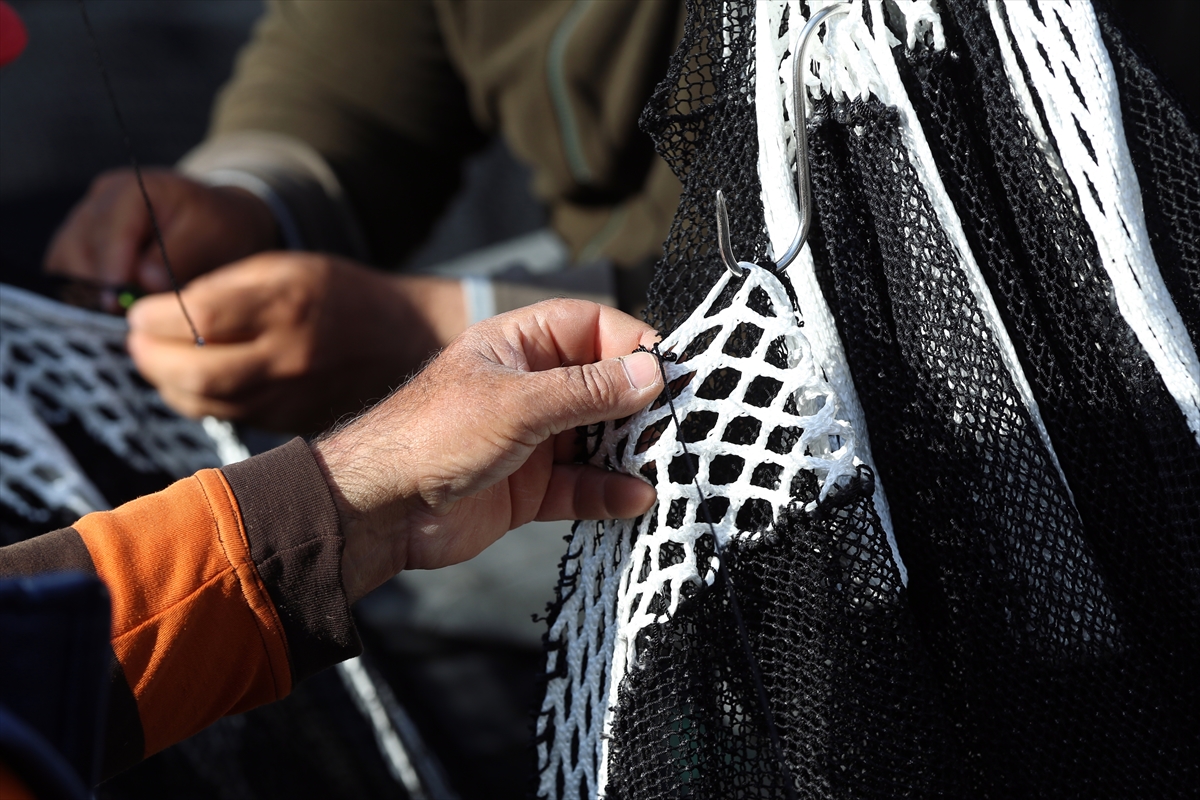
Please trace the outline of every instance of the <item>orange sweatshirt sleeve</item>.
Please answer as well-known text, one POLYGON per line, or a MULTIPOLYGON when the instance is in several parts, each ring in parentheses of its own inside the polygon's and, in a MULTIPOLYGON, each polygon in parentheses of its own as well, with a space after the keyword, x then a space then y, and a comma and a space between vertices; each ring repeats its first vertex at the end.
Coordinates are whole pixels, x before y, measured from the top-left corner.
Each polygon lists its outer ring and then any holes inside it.
POLYGON ((282 624, 255 567, 236 500, 222 472, 207 469, 156 494, 133 501, 112 512, 91 513, 74 525, 91 555, 98 577, 108 586, 112 599, 112 647, 137 704, 143 730, 145 756, 183 739, 226 714, 237 713, 288 695, 292 685, 282 624))
POLYGON ((105 777, 196 732, 219 718, 285 697, 297 680, 361 651, 340 580, 341 537, 331 494, 308 445, 300 439, 224 470, 206 470, 112 511, 89 514, 71 527, 0 550, 0 575, 71 569, 93 571, 109 588, 112 604, 112 646, 115 657, 104 768, 105 777))

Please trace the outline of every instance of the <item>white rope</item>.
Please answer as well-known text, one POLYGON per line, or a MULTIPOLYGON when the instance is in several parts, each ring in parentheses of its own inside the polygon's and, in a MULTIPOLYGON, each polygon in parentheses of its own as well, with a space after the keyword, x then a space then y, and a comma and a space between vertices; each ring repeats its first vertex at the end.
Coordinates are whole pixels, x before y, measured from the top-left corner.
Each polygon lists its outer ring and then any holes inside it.
POLYGON ((411 800, 426 800, 427 795, 420 777, 399 735, 393 726, 375 685, 358 656, 336 665, 336 670, 357 708, 371 726, 378 749, 393 779, 403 787, 411 800))
MULTIPOLYGON (((800 221, 794 180, 796 151, 792 125, 784 120, 784 108, 789 120, 795 119, 792 88, 797 38, 805 23, 798 2, 783 0, 756 3, 756 109, 759 138, 759 174, 768 233, 774 254, 786 251, 800 221), (779 37, 785 8, 789 16, 789 34, 779 37)), ((811 251, 807 243, 787 274, 795 287, 806 335, 812 345, 815 358, 839 398, 844 414, 857 436, 857 455, 876 472, 875 504, 902 582, 907 586, 907 572, 896 541, 885 489, 871 454, 869 430, 832 312, 818 283, 811 251)), ((874 90, 883 91, 877 72, 863 51, 850 48, 832 55, 826 43, 861 10, 857 8, 846 15, 831 16, 825 42, 813 37, 805 51, 817 63, 817 76, 811 69, 802 71, 807 86, 819 96, 830 91, 836 97, 864 97, 874 90)), ((837 0, 814 0, 810 8, 814 14, 837 0)), ((928 25, 944 45, 939 18, 928 25)), ((919 26, 916 14, 911 17, 913 31, 919 26)))
POLYGON ((1012 91, 1033 134, 1038 148, 1043 154, 1056 180, 1072 200, 1076 200, 1074 190, 1067 176, 1058 153, 1045 130, 1038 112, 1031 92, 1022 72, 1015 52, 1010 41, 1008 32, 998 0, 988 0, 989 15, 1012 91))
MULTIPOLYGON (((1124 133, 1116 79, 1091 3, 1069 0, 1040 4, 1041 21, 1026 0, 1013 0, 1004 6, 1012 35, 1029 74, 1033 92, 1040 96, 1050 130, 1084 216, 1092 231, 1104 267, 1112 283, 1119 310, 1152 361, 1200 443, 1200 359, 1161 276, 1146 230, 1139 182, 1133 166, 1124 133)), ((1020 67, 1007 58, 1005 62, 1012 83, 1019 82, 1020 67)), ((1037 113, 1022 106, 1032 125, 1037 113)))

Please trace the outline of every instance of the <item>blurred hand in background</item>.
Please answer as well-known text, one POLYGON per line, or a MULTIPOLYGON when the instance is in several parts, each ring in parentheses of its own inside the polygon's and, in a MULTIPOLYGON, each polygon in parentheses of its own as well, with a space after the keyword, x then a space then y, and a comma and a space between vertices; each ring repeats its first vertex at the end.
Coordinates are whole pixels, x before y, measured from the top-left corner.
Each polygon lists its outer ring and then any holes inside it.
MULTIPOLYGON (((148 293, 167 291, 172 287, 158 247, 147 208, 132 169, 126 168, 106 172, 95 179, 85 197, 76 205, 53 238, 43 263, 47 272, 111 288, 102 294, 104 311, 117 312, 116 288, 133 285, 148 293)), ((210 187, 168 169, 145 169, 143 174, 147 192, 152 200, 175 275, 181 285, 220 266, 280 245, 276 224, 267 205, 248 191, 232 187, 210 187)))
POLYGON ((389 275, 334 255, 269 251, 199 276, 181 291, 184 303, 206 344, 198 348, 174 295, 157 294, 139 300, 129 312, 129 350, 139 370, 177 411, 192 417, 210 415, 282 431, 312 433, 390 393, 467 326, 460 282, 427 276, 389 275))

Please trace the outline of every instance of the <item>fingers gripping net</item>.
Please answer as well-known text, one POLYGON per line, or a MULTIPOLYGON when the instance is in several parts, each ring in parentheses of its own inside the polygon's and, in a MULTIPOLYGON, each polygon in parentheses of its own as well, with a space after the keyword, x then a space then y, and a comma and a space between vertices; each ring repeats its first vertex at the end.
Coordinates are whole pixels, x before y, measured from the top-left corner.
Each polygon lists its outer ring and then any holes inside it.
POLYGON ((839 413, 839 402, 814 359, 785 288, 772 273, 753 267, 743 280, 724 274, 695 312, 661 343, 667 391, 645 410, 601 432, 592 463, 645 478, 658 487, 658 503, 638 520, 578 524, 572 540, 563 583, 568 589, 548 635, 552 643, 547 690, 538 732, 543 795, 562 795, 555 785, 578 787, 580 797, 602 796, 607 776, 605 744, 624 675, 638 668, 640 635, 649 627, 667 621, 704 586, 713 584, 723 551, 731 541, 756 542, 791 508, 819 516, 826 501, 861 482, 854 433, 839 413), (679 420, 676 427, 668 392, 679 420))
POLYGON ((718 550, 739 534, 750 534, 777 519, 779 510, 793 503, 798 495, 791 482, 804 470, 814 474, 820 487, 818 498, 807 503, 806 510, 813 513, 821 499, 856 476, 854 436, 848 424, 839 418, 837 400, 814 359, 783 284, 768 270, 754 267, 740 284, 726 272, 694 314, 662 343, 668 390, 680 415, 678 430, 673 424, 665 393, 645 411, 605 434, 595 459, 604 465, 655 480, 665 466, 669 482, 657 481, 670 499, 689 502, 683 518, 695 517, 703 524, 691 478, 692 470, 683 461, 682 443, 686 443, 702 491, 712 510, 718 550), (723 514, 719 507, 729 505, 734 513, 723 514))

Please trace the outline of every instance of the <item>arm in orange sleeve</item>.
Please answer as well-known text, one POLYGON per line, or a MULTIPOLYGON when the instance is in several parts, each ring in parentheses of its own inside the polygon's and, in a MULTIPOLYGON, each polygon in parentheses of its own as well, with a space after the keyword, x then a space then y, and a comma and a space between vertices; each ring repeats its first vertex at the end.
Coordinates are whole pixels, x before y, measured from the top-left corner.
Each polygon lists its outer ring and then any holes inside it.
POLYGON ((115 657, 103 773, 107 777, 198 731, 219 718, 285 697, 298 680, 361 651, 341 583, 342 540, 332 496, 308 445, 299 440, 223 470, 206 470, 112 511, 89 514, 71 527, 0 550, 0 576, 76 568, 93 572, 107 585, 112 599, 112 645, 115 657))

